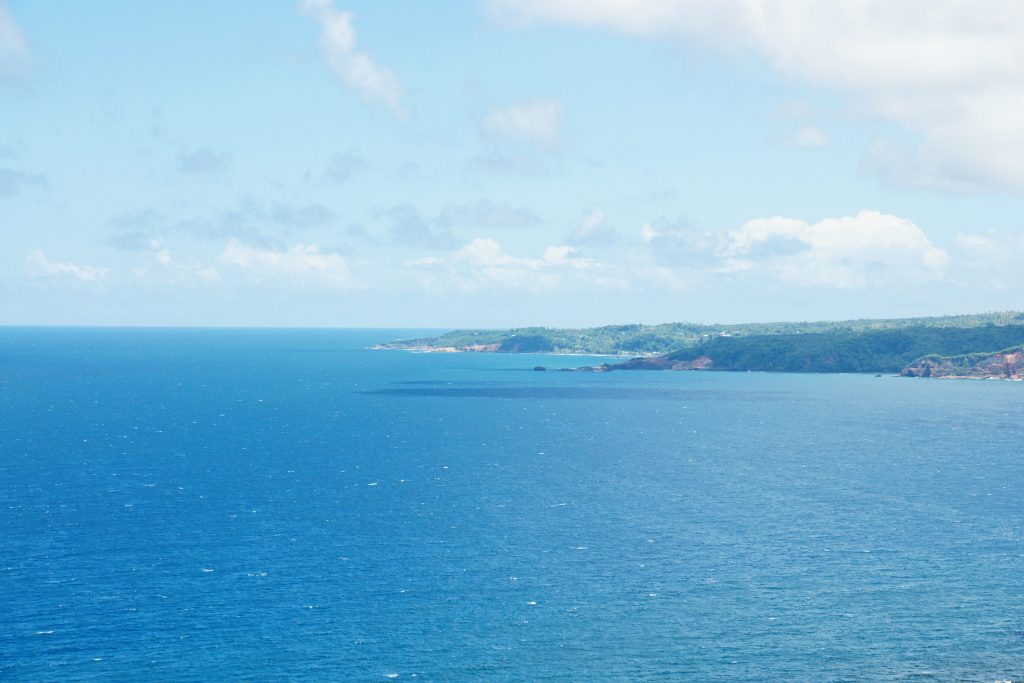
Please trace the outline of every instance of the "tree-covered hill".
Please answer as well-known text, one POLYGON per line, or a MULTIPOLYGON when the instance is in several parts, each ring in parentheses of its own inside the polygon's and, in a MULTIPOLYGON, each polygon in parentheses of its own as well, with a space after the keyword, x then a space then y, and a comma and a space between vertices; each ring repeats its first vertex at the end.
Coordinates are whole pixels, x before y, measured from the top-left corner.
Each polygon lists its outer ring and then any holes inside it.
POLYGON ((715 370, 789 372, 899 372, 922 357, 934 354, 940 356, 960 356, 966 354, 990 354, 999 350, 1024 344, 1024 325, 991 325, 959 328, 917 326, 900 329, 840 330, 807 334, 756 335, 745 337, 718 337, 707 340, 691 348, 668 354, 666 359, 688 361, 703 357, 711 358, 711 368, 715 370))

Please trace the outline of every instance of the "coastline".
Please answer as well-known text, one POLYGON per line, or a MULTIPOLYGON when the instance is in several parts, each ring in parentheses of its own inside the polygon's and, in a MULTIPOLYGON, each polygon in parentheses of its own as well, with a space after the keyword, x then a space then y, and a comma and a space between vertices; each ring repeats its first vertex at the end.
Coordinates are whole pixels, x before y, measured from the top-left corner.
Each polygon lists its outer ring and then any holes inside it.
MULTIPOLYGON (((722 333, 687 344, 682 338, 656 337, 636 338, 634 328, 595 328, 591 330, 510 330, 510 336, 460 330, 435 337, 391 341, 374 345, 375 350, 403 350, 415 353, 512 353, 551 357, 586 357, 591 364, 571 369, 578 371, 604 372, 623 370, 691 370, 848 373, 892 373, 912 377, 964 379, 1024 379, 1024 324, 1009 323, 998 325, 989 319, 972 320, 960 326, 919 324, 925 319, 907 319, 912 324, 890 329, 835 329, 824 331, 802 331, 799 324, 767 334, 740 335, 722 333), (981 351, 977 349, 1003 349, 998 351, 981 351)), ((1024 320, 1024 313, 1013 316, 1013 320, 1024 320)))
POLYGON ((406 347, 397 347, 384 344, 370 346, 368 350, 401 351, 416 353, 464 353, 468 354, 481 353, 489 353, 493 354, 546 356, 551 355, 573 357, 594 357, 619 359, 648 358, 657 356, 659 354, 638 354, 634 353, 624 354, 595 353, 568 351, 530 351, 502 352, 490 349, 482 349, 449 347, 430 347, 426 346, 406 347))
MULTIPOLYGON (((573 352, 569 351, 521 352, 507 352, 507 355, 580 357, 617 359, 620 363, 557 369, 562 372, 583 372, 600 373, 626 370, 683 372, 683 371, 706 372, 773 372, 768 370, 751 370, 715 369, 709 359, 699 359, 705 362, 658 362, 660 354, 609 354, 573 352)), ((370 346, 368 350, 383 351, 402 351, 412 353, 437 353, 460 354, 489 353, 493 354, 502 353, 492 348, 469 348, 420 346, 412 347, 396 347, 383 344, 370 346)), ((948 374, 925 375, 915 374, 905 369, 896 373, 883 373, 889 376, 917 379, 975 380, 1022 382, 1024 377, 1012 376, 948 374)), ((809 373, 812 374, 850 374, 879 375, 874 370, 860 373, 809 373)), ((806 373, 781 371, 777 374, 804 374, 806 373)))

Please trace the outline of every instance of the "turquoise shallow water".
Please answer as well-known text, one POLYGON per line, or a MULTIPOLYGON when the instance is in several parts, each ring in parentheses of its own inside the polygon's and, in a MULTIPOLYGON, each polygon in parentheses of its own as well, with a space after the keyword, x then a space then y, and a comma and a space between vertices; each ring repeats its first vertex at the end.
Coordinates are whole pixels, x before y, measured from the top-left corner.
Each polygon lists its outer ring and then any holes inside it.
POLYGON ((849 376, 706 373, 538 373, 530 368, 592 362, 562 357, 374 352, 365 347, 404 334, 390 331, 132 330, 8 329, 0 329, 0 680, 458 680, 989 681, 1024 675, 1024 384, 849 376))

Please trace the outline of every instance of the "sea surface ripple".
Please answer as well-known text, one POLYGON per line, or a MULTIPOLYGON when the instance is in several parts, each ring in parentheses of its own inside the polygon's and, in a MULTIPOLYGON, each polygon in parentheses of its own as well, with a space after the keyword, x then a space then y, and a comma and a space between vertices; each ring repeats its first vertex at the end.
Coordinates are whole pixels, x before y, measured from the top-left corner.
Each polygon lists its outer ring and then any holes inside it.
POLYGON ((748 373, 571 373, 531 371, 590 363, 586 358, 369 351, 369 345, 418 331, 56 329, 0 328, 0 679, 22 681, 318 680, 989 681, 1024 677, 1024 385, 1003 382, 919 380, 852 375, 779 375, 748 373))

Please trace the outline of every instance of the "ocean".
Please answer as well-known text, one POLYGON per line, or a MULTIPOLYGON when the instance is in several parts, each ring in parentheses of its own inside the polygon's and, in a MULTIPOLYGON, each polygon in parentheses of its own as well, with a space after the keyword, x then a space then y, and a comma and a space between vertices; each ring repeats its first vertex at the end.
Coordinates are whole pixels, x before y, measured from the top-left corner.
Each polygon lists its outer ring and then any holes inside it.
POLYGON ((995 381, 918 380, 893 377, 700 372, 568 373, 549 371, 602 359, 534 355, 418 353, 368 350, 370 345, 423 331, 0 328, 0 679, 13 681, 380 680, 465 681, 989 681, 1024 678, 1024 384, 995 381))

